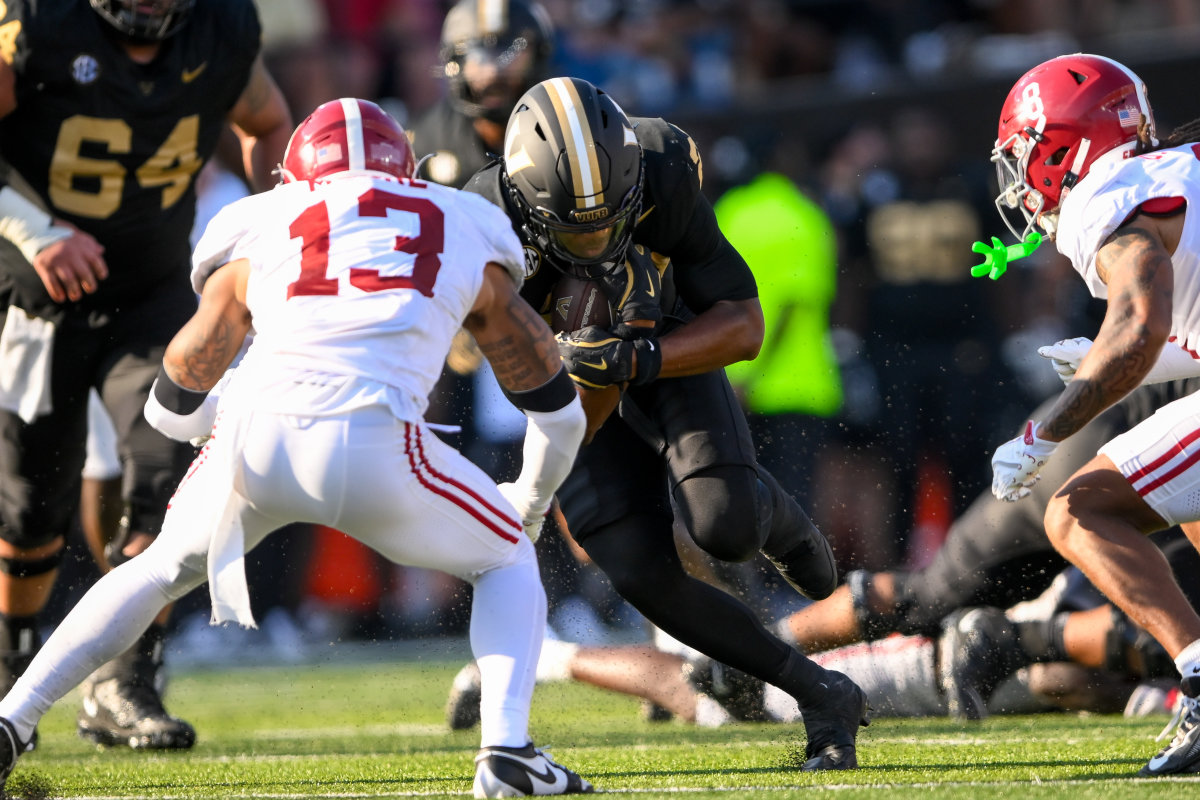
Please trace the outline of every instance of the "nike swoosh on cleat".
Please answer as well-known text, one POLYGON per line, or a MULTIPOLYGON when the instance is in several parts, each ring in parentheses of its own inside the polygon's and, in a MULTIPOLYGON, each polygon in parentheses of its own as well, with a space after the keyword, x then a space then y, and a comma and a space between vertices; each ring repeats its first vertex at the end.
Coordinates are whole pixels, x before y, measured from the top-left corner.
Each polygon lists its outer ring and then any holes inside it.
POLYGON ((1151 758, 1147 766, 1147 769, 1152 772, 1158 771, 1160 767, 1164 766, 1170 758, 1169 754, 1164 754, 1162 755, 1157 755, 1151 758))
POLYGON ((537 761, 512 754, 504 754, 503 756, 522 765, 533 783, 534 794, 557 794, 567 787, 567 776, 563 773, 558 773, 548 764, 544 766, 545 771, 539 771, 536 767, 537 761), (552 791, 538 792, 538 784, 541 784, 541 788, 552 791))

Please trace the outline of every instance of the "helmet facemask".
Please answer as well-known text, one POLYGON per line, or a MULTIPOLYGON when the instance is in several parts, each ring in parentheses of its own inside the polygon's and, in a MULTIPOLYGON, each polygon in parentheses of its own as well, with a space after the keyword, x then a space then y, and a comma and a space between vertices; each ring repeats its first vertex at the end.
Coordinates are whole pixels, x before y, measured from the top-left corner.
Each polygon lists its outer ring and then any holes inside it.
POLYGON ((517 98, 543 76, 553 45, 553 27, 545 10, 535 2, 524 0, 462 0, 448 13, 443 26, 440 56, 451 102, 464 114, 504 125, 517 98))
POLYGON ((121 34, 136 42, 143 43, 161 42, 176 33, 188 19, 196 0, 108 0, 90 0, 93 9, 121 34))
POLYGON ((626 252, 631 242, 642 199, 642 177, 640 173, 638 179, 615 208, 606 204, 580 211, 571 211, 566 220, 547 206, 532 206, 521 193, 510 187, 510 192, 520 209, 526 230, 557 269, 578 278, 587 279, 602 277, 623 267, 626 252), (605 230, 612 230, 602 249, 594 253, 580 252, 580 247, 589 241, 573 241, 572 237, 596 233, 605 230))
MULTIPOLYGON (((1000 191, 995 200, 996 207, 1005 224, 1018 240, 1022 241, 1040 224, 1052 238, 1052 221, 1047 228, 1047 215, 1044 211, 1045 196, 1030 185, 1026 179, 1029 159, 1033 149, 1030 145, 1030 139, 1019 133, 1015 133, 1003 142, 997 141, 992 151, 991 160, 996 166, 997 180, 1000 191), (1024 225, 1013 212, 1019 210, 1022 216, 1024 225)), ((1031 136, 1041 135, 1029 128, 1025 133, 1031 136)))

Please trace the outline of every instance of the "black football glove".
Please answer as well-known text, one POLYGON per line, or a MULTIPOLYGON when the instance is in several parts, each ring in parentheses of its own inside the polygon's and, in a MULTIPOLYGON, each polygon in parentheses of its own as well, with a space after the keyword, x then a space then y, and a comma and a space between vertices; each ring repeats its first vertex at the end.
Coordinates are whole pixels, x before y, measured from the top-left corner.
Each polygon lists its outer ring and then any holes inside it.
POLYGON ((661 306, 661 276, 648 254, 638 250, 636 258, 632 252, 622 268, 599 278, 604 293, 616 311, 612 333, 620 339, 631 339, 653 336, 663 317, 661 306))
POLYGON ((628 382, 639 385, 653 381, 661 369, 661 350, 656 339, 647 336, 631 341, 619 338, 613 332, 597 326, 590 326, 574 332, 557 334, 560 355, 572 379, 584 387, 597 388, 628 382))

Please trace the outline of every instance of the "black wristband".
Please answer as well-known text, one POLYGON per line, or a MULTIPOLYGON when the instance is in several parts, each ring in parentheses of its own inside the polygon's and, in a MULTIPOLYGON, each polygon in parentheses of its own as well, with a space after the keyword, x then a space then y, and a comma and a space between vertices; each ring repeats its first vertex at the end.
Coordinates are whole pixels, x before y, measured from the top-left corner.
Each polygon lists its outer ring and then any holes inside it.
POLYGON ((636 355, 636 373, 630 382, 635 385, 642 385, 650 382, 657 378, 662 366, 662 357, 661 348, 657 340, 651 336, 635 340, 634 345, 634 351, 636 355))
POLYGON ((208 394, 208 391, 193 391, 180 386, 173 381, 167 373, 165 366, 161 366, 154 386, 154 395, 159 404, 168 411, 183 416, 189 415, 202 405, 208 394))
POLYGON ((555 411, 565 407, 578 395, 567 370, 564 366, 549 380, 540 386, 530 390, 514 392, 502 388, 506 397, 519 409, 543 413, 555 411))

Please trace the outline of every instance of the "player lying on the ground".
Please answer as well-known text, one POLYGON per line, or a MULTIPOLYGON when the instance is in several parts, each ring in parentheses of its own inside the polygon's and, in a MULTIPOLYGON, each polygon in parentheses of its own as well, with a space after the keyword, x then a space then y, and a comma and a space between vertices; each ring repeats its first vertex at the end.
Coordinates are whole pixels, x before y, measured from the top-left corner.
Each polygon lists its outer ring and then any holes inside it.
MULTIPOLYGON (((896 635, 810 654, 820 665, 849 675, 872 696, 872 708, 879 716, 955 716, 978 719, 990 712, 1025 713, 1049 710, 1086 710, 1105 714, 1125 709, 1136 686, 1171 673, 1171 661, 1151 639, 1131 628, 1074 568, 1060 573, 1041 596, 1005 611, 991 608, 960 609, 943 620, 945 631, 938 636, 896 635), (1061 653, 1049 648, 1036 663, 1018 649, 1013 631, 1018 627, 1043 630, 1048 644, 1066 628, 1071 646, 1061 653)), ((550 638, 545 641, 537 669, 538 682, 573 680, 642 698, 651 714, 712 727, 732 721, 796 721, 802 717, 794 700, 773 686, 710 659, 656 630, 654 644, 589 647, 550 638)), ((473 662, 462 669, 454 680, 447 706, 447 724, 455 730, 478 724, 479 672, 473 662)), ((1195 567, 1194 550, 1177 545, 1167 548, 1185 571, 1195 567)))

